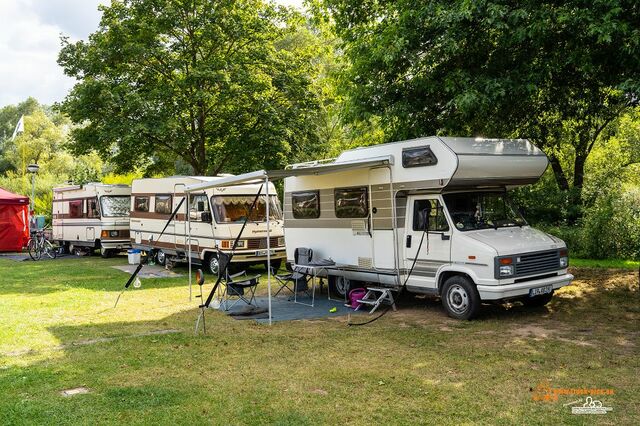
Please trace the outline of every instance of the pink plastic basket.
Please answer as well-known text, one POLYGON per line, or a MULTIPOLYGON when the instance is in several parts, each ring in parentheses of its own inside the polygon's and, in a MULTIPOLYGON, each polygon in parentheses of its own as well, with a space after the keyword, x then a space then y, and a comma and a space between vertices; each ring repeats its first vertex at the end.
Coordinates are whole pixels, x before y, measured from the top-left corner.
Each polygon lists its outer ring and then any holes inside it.
POLYGON ((365 296, 366 292, 367 291, 363 288, 358 288, 351 290, 349 293, 349 298, 350 304, 352 309, 356 309, 362 304, 356 301, 361 299, 365 296))

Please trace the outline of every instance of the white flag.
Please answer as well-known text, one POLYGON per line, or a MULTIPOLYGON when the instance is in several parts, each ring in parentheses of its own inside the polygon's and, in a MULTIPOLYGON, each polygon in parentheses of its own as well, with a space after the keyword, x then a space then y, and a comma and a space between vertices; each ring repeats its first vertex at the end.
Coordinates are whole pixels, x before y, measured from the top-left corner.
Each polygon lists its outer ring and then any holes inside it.
POLYGON ((24 123, 23 118, 24 120, 24 115, 22 115, 19 120, 14 130, 11 140, 13 141, 17 135, 19 133, 24 132, 24 123))

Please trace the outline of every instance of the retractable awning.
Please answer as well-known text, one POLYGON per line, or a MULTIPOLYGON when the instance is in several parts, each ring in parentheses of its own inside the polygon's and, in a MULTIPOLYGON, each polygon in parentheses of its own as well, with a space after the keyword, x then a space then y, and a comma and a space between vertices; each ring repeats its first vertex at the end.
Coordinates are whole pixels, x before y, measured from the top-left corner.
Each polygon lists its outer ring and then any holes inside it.
POLYGON ((390 165, 394 164, 392 155, 372 158, 341 162, 333 162, 321 164, 300 165, 294 168, 279 170, 260 170, 235 176, 227 177, 209 182, 204 182, 186 186, 185 191, 187 193, 205 190, 211 188, 237 185, 245 183, 257 183, 266 179, 271 180, 276 180, 294 176, 317 175, 350 170, 390 165))

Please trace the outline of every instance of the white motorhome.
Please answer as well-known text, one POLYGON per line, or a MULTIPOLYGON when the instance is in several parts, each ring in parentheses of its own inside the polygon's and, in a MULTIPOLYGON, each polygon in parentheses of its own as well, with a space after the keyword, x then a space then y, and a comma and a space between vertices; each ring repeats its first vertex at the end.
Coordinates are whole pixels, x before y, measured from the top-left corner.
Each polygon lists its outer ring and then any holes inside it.
MULTIPOLYGON (((185 195, 185 186, 214 181, 229 175, 212 177, 196 176, 174 176, 170 177, 137 179, 132 182, 131 205, 131 243, 133 247, 153 252, 159 264, 165 264, 168 257, 173 261, 188 261, 187 238, 191 240, 191 257, 193 261, 203 264, 211 273, 218 274, 217 250, 229 253, 261 185, 240 185, 205 190, 191 194, 188 202, 180 208, 162 236, 158 239, 169 218, 185 195), (186 211, 190 214, 187 220, 186 211)), ((267 259, 266 220, 266 189, 263 188, 260 196, 237 247, 232 261, 237 264, 265 264, 267 259)), ((269 214, 272 225, 270 236, 271 259, 274 267, 279 267, 279 262, 286 258, 284 243, 282 213, 275 187, 271 183, 269 191, 269 214)))
POLYGON ((530 227, 508 200, 507 189, 536 182, 547 168, 548 161, 544 153, 526 140, 496 140, 465 138, 430 137, 349 150, 332 161, 295 164, 285 171, 284 215, 287 258, 292 261, 296 247, 313 248, 315 259, 333 259, 337 266, 328 269, 330 285, 342 295, 364 282, 440 297, 450 316, 467 320, 476 314, 481 303, 518 299, 526 304, 539 305, 547 303, 555 290, 570 283, 574 277, 567 272, 568 256, 566 245, 562 240, 530 227))
POLYGON ((98 183, 86 183, 88 184, 59 187, 53 189, 52 232, 52 238, 68 252, 90 252, 99 248, 104 257, 110 256, 119 251, 130 248, 129 223, 130 187, 126 185, 113 185, 98 183))

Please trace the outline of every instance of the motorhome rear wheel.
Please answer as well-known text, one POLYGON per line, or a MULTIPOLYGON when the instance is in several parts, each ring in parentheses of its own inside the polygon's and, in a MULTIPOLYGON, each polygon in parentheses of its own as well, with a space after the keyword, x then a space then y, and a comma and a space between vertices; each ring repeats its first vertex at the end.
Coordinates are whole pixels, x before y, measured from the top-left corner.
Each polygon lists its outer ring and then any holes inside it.
POLYGON ((351 288, 351 281, 347 278, 343 276, 329 276, 329 285, 332 291, 336 293, 341 297, 345 297, 349 292, 351 288))
POLYGON ((474 284, 468 279, 462 276, 458 275, 445 280, 441 295, 443 304, 449 315, 454 318, 459 319, 469 320, 476 316, 479 310, 481 303, 480 297, 474 284))
POLYGON ((163 266, 165 265, 167 260, 166 255, 162 250, 158 250, 156 253, 156 263, 161 266, 163 266))

